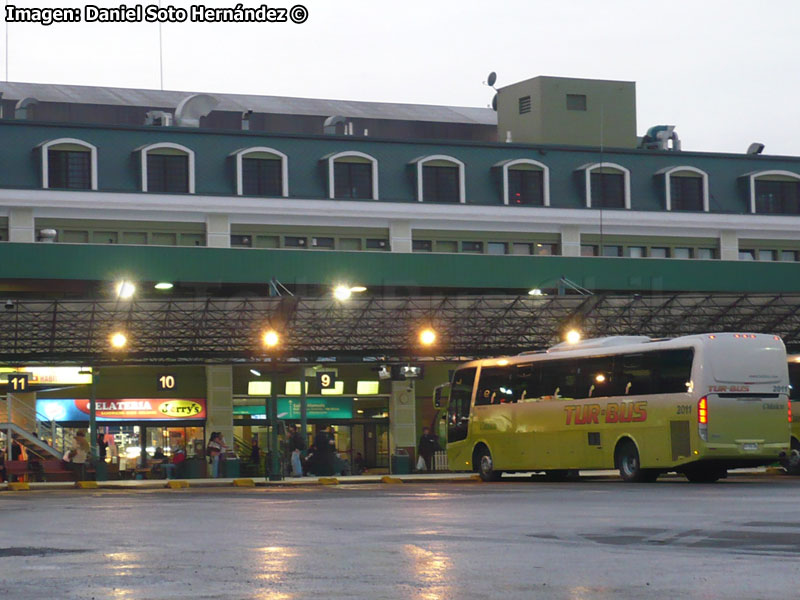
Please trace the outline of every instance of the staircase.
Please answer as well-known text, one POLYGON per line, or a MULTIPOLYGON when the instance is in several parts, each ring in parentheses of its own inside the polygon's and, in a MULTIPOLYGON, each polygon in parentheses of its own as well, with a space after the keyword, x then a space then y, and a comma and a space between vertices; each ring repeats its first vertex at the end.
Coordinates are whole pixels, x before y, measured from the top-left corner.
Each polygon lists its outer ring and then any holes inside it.
MULTIPOLYGON (((32 406, 9 393, 5 398, 0 397, 0 440, 5 440, 5 448, 10 448, 10 439, 14 439, 26 448, 29 454, 41 459, 61 458, 67 449, 71 447, 75 434, 52 421, 48 421, 45 416, 37 413, 32 406)), ((6 457, 10 459, 10 452, 6 457)))

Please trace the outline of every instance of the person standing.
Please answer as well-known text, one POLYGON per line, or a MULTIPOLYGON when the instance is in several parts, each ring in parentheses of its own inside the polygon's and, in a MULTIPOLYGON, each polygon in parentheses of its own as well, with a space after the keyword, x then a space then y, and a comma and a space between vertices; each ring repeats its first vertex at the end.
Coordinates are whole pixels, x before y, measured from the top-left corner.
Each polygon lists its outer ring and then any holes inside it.
POLYGON ((294 425, 290 425, 287 432, 288 436, 288 443, 290 455, 292 475, 294 477, 303 477, 303 472, 301 458, 301 453, 305 448, 305 442, 302 436, 294 425))
POLYGON ((207 454, 211 460, 211 478, 218 478, 219 476, 220 455, 222 451, 222 444, 220 440, 221 434, 218 432, 212 432, 207 447, 207 454))
POLYGON ((432 472, 432 461, 434 453, 439 449, 439 446, 437 437, 431 433, 429 427, 424 427, 420 439, 418 447, 418 453, 424 460, 427 472, 432 472))
POLYGON ((335 475, 335 438, 330 425, 325 425, 320 429, 315 438, 316 453, 317 457, 316 466, 316 475, 327 476, 335 475))
POLYGON ((86 437, 85 431, 79 430, 75 435, 71 448, 68 454, 70 458, 70 463, 75 474, 76 481, 81 481, 86 479, 86 465, 90 451, 90 447, 86 437))

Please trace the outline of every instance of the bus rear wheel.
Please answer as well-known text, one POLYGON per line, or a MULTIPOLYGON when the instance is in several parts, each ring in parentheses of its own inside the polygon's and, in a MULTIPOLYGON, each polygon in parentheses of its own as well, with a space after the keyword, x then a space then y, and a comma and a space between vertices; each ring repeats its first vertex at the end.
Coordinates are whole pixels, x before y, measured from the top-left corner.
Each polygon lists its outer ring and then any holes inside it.
POLYGON ((474 464, 477 466, 478 472, 482 480, 487 482, 494 481, 498 481, 502 475, 502 471, 495 471, 490 451, 485 446, 476 452, 474 464))
POLYGON ((791 440, 791 448, 789 454, 781 463, 787 474, 794 475, 800 475, 800 443, 797 439, 793 438, 791 440))
POLYGON ((656 480, 659 474, 658 470, 648 469, 642 469, 640 463, 639 454, 635 444, 631 440, 626 440, 619 445, 615 453, 615 462, 623 481, 628 482, 652 482, 656 480))

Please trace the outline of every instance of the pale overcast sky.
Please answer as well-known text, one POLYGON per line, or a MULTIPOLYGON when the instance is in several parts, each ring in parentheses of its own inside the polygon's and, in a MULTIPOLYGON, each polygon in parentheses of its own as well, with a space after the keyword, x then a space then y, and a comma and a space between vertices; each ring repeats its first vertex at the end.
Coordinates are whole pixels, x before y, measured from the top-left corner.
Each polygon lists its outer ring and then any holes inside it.
MULTIPOLYGON (((743 152, 751 141, 762 141, 768 154, 800 155, 800 52, 800 0, 674 0, 667 2, 646 0, 446 0, 276 0, 268 5, 288 7, 301 1, 310 11, 306 24, 167 24, 163 26, 164 89, 487 107, 494 92, 481 84, 492 69, 498 73, 498 87, 539 75, 628 80, 637 82, 638 134, 655 124, 675 124, 686 150, 743 152)), ((48 26, 9 23, 8 80, 159 89, 158 24, 64 24, 48 26)), ((6 0, 21 7, 84 6, 86 1, 41 2, 6 0)), ((235 0, 208 0, 207 6, 235 6, 235 0)), ((172 5, 186 8, 194 2, 174 0, 172 5)), ((121 2, 93 1, 100 6, 118 6, 121 2)), ((245 0, 248 7, 259 3, 245 0)))

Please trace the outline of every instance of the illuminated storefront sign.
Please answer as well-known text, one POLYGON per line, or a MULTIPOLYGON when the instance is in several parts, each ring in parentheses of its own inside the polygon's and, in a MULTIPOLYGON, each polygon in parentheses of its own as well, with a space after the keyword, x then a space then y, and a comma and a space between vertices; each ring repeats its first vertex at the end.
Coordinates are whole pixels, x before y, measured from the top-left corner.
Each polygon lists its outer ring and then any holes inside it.
MULTIPOLYGON (((98 421, 194 420, 202 420, 206 418, 205 399, 158 399, 97 399, 96 404, 96 415, 98 421)), ((36 403, 36 411, 48 420, 61 421, 89 421, 90 408, 88 399, 38 399, 36 403)))
POLYGON ((26 367, 18 369, 10 368, 4 368, 0 369, 0 383, 7 383, 9 375, 15 373, 24 373, 28 375, 28 381, 30 386, 55 385, 87 385, 91 383, 92 377, 90 369, 82 367, 26 367))
MULTIPOLYGON (((329 419, 353 419, 353 397, 322 398, 310 396, 307 400, 307 418, 312 420, 329 419)), ((278 418, 292 420, 300 420, 300 398, 278 398, 278 418)), ((234 406, 233 415, 250 415, 252 419, 265 419, 265 405, 257 406, 234 406)))

